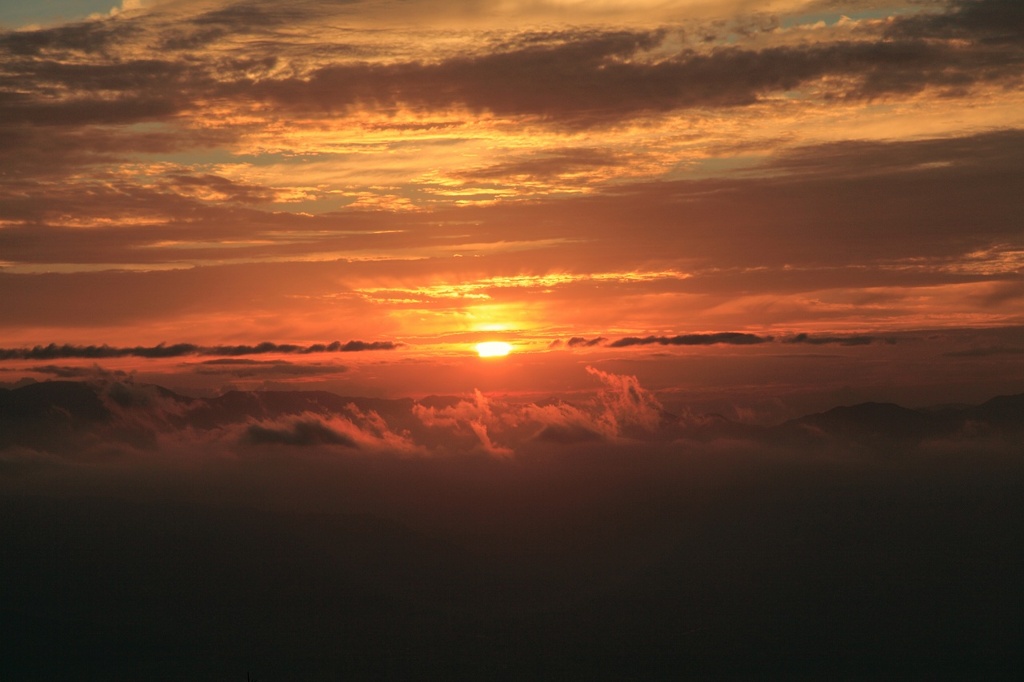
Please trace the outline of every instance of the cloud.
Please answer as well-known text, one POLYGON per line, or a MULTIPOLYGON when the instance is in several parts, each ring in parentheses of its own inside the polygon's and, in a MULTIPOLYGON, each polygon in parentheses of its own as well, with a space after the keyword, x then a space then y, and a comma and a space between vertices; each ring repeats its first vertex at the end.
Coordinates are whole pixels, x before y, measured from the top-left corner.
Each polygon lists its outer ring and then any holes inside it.
POLYGON ((592 399, 577 404, 562 401, 540 402, 516 402, 495 399, 475 390, 473 398, 437 403, 426 401, 415 403, 413 412, 423 425, 432 430, 448 429, 448 435, 442 440, 440 450, 445 451, 460 447, 479 450, 494 456, 509 457, 528 451, 530 443, 543 443, 551 445, 580 445, 589 443, 656 438, 664 416, 662 407, 654 395, 642 387, 635 376, 618 375, 587 366, 586 371, 603 385, 592 399))
POLYGON ((367 456, 456 457, 481 454, 502 459, 529 458, 548 449, 566 448, 582 453, 588 447, 630 448, 645 443, 675 448, 673 456, 721 449, 750 449, 764 453, 813 453, 814 457, 914 459, 963 448, 1010 452, 1018 443, 1024 398, 1019 395, 1002 397, 977 406, 912 410, 891 404, 857 403, 773 425, 745 424, 715 414, 701 415, 686 408, 671 414, 654 393, 644 388, 636 376, 606 372, 588 366, 585 371, 601 385, 594 393, 577 395, 574 400, 525 401, 492 396, 476 390, 471 397, 386 400, 342 397, 321 391, 232 391, 210 398, 189 398, 160 387, 123 380, 111 374, 90 377, 90 382, 47 381, 0 389, 0 448, 16 448, 63 457, 70 462, 86 462, 113 457, 175 458, 180 450, 212 448, 229 455, 238 448, 303 447, 315 455, 317 445, 340 446, 367 456))
POLYGON ((765 343, 772 341, 774 337, 757 335, 746 333, 726 332, 706 334, 688 334, 671 337, 660 336, 636 337, 625 337, 612 342, 608 347, 617 348, 644 345, 700 346, 721 344, 736 345, 749 345, 765 343))
MULTIPOLYGON (((223 316, 259 300, 285 317, 298 310, 321 318, 328 299, 335 319, 362 320, 367 308, 339 282, 409 281, 405 291, 449 277, 471 282, 499 273, 520 274, 523 259, 499 245, 509 234, 563 240, 535 246, 527 271, 591 273, 643 271, 653 254, 688 276, 639 283, 602 281, 603 306, 584 305, 593 294, 592 281, 547 284, 537 315, 576 309, 573 327, 584 329, 614 328, 615 320, 645 314, 657 319, 637 319, 636 330, 664 328, 664 306, 638 306, 634 297, 645 290, 664 292, 696 329, 765 326, 799 329, 811 321, 879 314, 877 326, 912 313, 906 307, 936 307, 918 295, 944 286, 976 315, 981 299, 1005 320, 1011 319, 1017 298, 978 298, 973 282, 1013 279, 1020 251, 1011 216, 1024 157, 1024 136, 1016 129, 967 136, 897 142, 853 142, 810 145, 771 157, 747 176, 623 185, 560 202, 442 209, 394 222, 393 216, 300 216, 256 211, 207 213, 199 201, 167 211, 165 220, 140 229, 104 222, 103 206, 128 206, 127 217, 140 221, 150 208, 162 215, 166 205, 155 194, 133 193, 130 187, 85 192, 53 182, 22 209, 17 198, 7 205, 24 223, 0 229, 0 249, 8 260, 25 267, 158 267, 196 258, 207 266, 164 272, 91 272, 27 275, 0 271, 0 325, 63 326, 136 323, 200 313, 223 316), (403 260, 433 241, 458 254, 469 239, 496 245, 476 258, 403 260), (353 250, 387 254, 376 260, 305 262, 299 259, 322 257, 323 248, 342 257, 353 250), (62 215, 88 215, 98 223, 87 228, 40 224, 62 215), (761 293, 756 303, 723 320, 710 315, 728 312, 733 301, 761 293), (298 261, 219 265, 224 257, 298 261), (864 292, 884 297, 865 307, 864 292), (478 225, 470 238, 463 228, 468 219, 478 225), (341 219, 358 234, 337 231, 341 219), (186 219, 191 210, 204 217, 194 224, 186 219), (685 227, 685 250, 675 236, 685 227), (834 228, 822 234, 823 221, 834 228)), ((404 295, 374 304, 380 312, 405 308, 404 295)), ((522 290, 484 288, 479 292, 513 301, 522 290)), ((431 304, 458 311, 466 300, 431 298, 431 304)), ((325 325, 309 336, 339 333, 325 325)), ((940 301, 942 311, 951 312, 950 300, 940 301)))
POLYGON ((585 370, 600 381, 605 387, 597 397, 604 408, 598 421, 608 425, 610 432, 615 435, 631 434, 635 428, 648 432, 655 432, 661 424, 664 415, 662 406, 652 393, 643 388, 635 376, 611 374, 589 366, 585 370))
POLYGON ((1024 347, 1012 346, 990 346, 986 347, 979 347, 943 353, 944 357, 975 358, 979 358, 1008 355, 1024 355, 1024 347))
POLYGON ((903 17, 888 28, 889 35, 897 37, 932 38, 975 41, 984 45, 1015 43, 1018 47, 1024 35, 1024 8, 1013 0, 954 0, 948 4, 949 11, 937 13, 924 13, 914 16, 903 17))
POLYGON ((123 381, 131 379, 131 373, 121 370, 109 370, 96 365, 91 367, 48 365, 25 367, 24 371, 50 375, 64 379, 98 379, 109 379, 123 381))
POLYGON ((116 42, 130 39, 136 35, 135 25, 120 21, 89 21, 41 29, 4 32, 0 32, 0 48, 15 56, 36 56, 44 53, 78 51, 88 54, 101 53, 116 42))
POLYGON ((86 358, 90 359, 130 357, 153 358, 169 358, 191 356, 238 356, 268 354, 303 354, 394 350, 402 344, 386 341, 365 342, 353 340, 342 344, 337 341, 327 344, 315 344, 307 346, 266 342, 255 345, 232 345, 202 346, 186 343, 169 345, 161 344, 150 347, 141 346, 131 347, 61 345, 53 344, 28 348, 0 348, 0 360, 39 360, 63 358, 86 358))
POLYGON ((814 176, 850 180, 864 179, 874 176, 891 178, 925 176, 930 172, 940 175, 958 172, 971 176, 981 170, 978 165, 983 157, 986 164, 1001 172, 1009 171, 1019 164, 1019 154, 1024 147, 1024 137, 1020 129, 1010 128, 960 136, 904 140, 899 142, 866 140, 851 140, 792 148, 770 158, 758 168, 810 181, 814 176))
POLYGON ((897 341, 895 337, 888 337, 882 338, 869 335, 854 335, 850 336, 832 335, 826 335, 812 336, 806 333, 801 333, 789 338, 783 339, 783 343, 822 345, 833 344, 847 346, 852 346, 869 345, 875 343, 880 343, 895 344, 897 341))
POLYGON ((229 358, 224 359, 209 360, 196 363, 194 371, 198 374, 205 375, 225 375, 236 378, 264 378, 332 375, 346 371, 346 367, 335 365, 305 364, 293 363, 281 360, 263 361, 229 358))
POLYGON ((566 343, 567 346, 571 348, 580 347, 591 347, 599 345, 607 341, 606 337, 597 337, 588 340, 582 337, 571 337, 566 343))
MULTIPOLYGON (((354 107, 390 109, 403 105, 424 110, 444 110, 460 106, 505 116, 531 116, 558 125, 585 127, 608 124, 646 114, 700 107, 732 107, 756 104, 766 95, 797 90, 813 82, 825 85, 832 96, 857 99, 908 95, 930 87, 967 91, 975 85, 989 82, 1018 83, 1019 45, 950 44, 910 37, 870 40, 852 40, 759 48, 718 47, 706 52, 684 47, 668 57, 648 58, 645 54, 663 47, 669 35, 663 31, 564 33, 558 40, 532 43, 524 40, 504 51, 419 63, 325 65, 313 71, 307 78, 267 79, 245 85, 260 99, 290 109, 327 112, 354 107)), ((953 25, 965 19, 959 12, 948 16, 953 25)))
MULTIPOLYGON (((232 4, 171 22, 160 13, 0 35, 0 49, 11 55, 12 76, 35 85, 27 91, 9 90, 0 102, 3 121, 58 126, 170 120, 211 100, 272 106, 279 111, 331 117, 358 108, 391 111, 402 106, 438 112, 461 107, 505 116, 528 117, 558 126, 585 127, 614 124, 639 116, 700 107, 734 107, 755 104, 768 95, 797 90, 814 83, 839 98, 874 98, 912 94, 932 86, 959 93, 985 83, 1013 84, 1020 81, 1019 7, 1010 0, 956 3, 948 13, 896 17, 880 36, 863 29, 856 39, 748 48, 732 46, 688 48, 675 32, 662 30, 583 30, 511 35, 502 43, 430 59, 368 60, 355 46, 334 45, 327 59, 310 57, 305 47, 281 38, 280 29, 314 24, 324 9, 311 4, 273 9, 250 3, 232 4), (232 35, 249 37, 253 55, 243 58, 217 50, 205 55, 197 50, 227 36, 227 25, 232 35), (132 49, 155 32, 163 35, 163 50, 132 49), (103 60, 107 54, 122 50, 137 57, 103 60), (69 54, 84 55, 73 61, 50 57, 69 54), (51 96, 65 89, 71 96, 51 96)), ((483 174, 545 176, 568 169, 615 162, 602 152, 553 152, 480 170, 483 174)))
POLYGON ((528 155, 524 158, 505 162, 471 170, 458 174, 460 178, 475 180, 519 178, 548 179, 567 174, 575 175, 594 169, 624 165, 626 161, 607 151, 598 149, 560 149, 556 148, 528 155))
POLYGON ((479 448, 487 454, 504 457, 514 454, 511 449, 495 444, 489 431, 499 422, 491 407, 491 402, 480 390, 475 390, 473 400, 461 400, 452 406, 436 407, 418 403, 412 407, 415 415, 426 427, 442 427, 458 429, 468 429, 478 440, 479 448))
POLYGON ((592 399, 572 403, 563 401, 517 404, 499 404, 494 408, 500 415, 500 419, 492 420, 504 439, 517 442, 516 452, 523 449, 524 444, 541 443, 552 445, 581 445, 602 442, 612 443, 622 441, 658 439, 665 417, 665 412, 654 394, 642 387, 635 376, 614 374, 587 366, 587 373, 598 380, 602 387, 592 399))
MULTIPOLYGON (((440 109, 458 104, 505 113, 550 115, 566 120, 599 119, 688 106, 736 105, 754 102, 761 93, 796 87, 805 81, 827 75, 865 75, 866 91, 905 90, 915 78, 920 88, 930 80, 987 79, 1012 75, 1010 68, 998 69, 997 56, 981 50, 949 49, 915 38, 924 26, 965 27, 957 37, 977 37, 981 11, 972 10, 973 2, 953 12, 926 19, 898 18, 888 41, 854 41, 823 46, 773 47, 757 50, 721 48, 706 55, 685 49, 668 58, 648 61, 634 58, 661 45, 667 34, 661 31, 596 31, 522 36, 498 53, 451 57, 435 63, 400 62, 392 65, 357 64, 331 65, 315 69, 308 78, 243 80, 246 69, 227 60, 219 64, 227 92, 240 97, 243 84, 282 104, 297 106, 304 102, 324 106, 345 106, 356 103, 390 106, 399 101, 440 109), (971 76, 970 70, 981 65, 988 67, 971 76)), ((220 37, 227 16, 244 18, 232 24, 234 31, 255 33, 302 19, 303 10, 268 12, 257 5, 233 5, 193 19, 199 40, 220 37)), ((101 28, 84 25, 72 31, 41 31, 31 35, 8 34, 9 49, 18 53, 37 53, 43 47, 69 49, 87 42, 103 44, 112 39, 101 28)), ((193 68, 185 89, 197 93, 221 87, 207 70, 193 68)), ((1003 3, 1005 14, 1020 12, 1003 3)), ((131 65, 121 73, 133 74, 137 69, 131 65)))
POLYGON ((172 187, 177 191, 186 195, 194 194, 203 199, 209 198, 218 200, 248 204, 266 203, 274 200, 276 194, 267 188, 254 185, 239 183, 216 175, 208 174, 197 176, 178 173, 168 175, 172 187))
POLYGON ((298 418, 286 426, 272 427, 260 424, 250 425, 245 432, 246 441, 253 444, 277 444, 297 446, 338 445, 351 448, 357 447, 355 441, 325 425, 315 417, 298 418))

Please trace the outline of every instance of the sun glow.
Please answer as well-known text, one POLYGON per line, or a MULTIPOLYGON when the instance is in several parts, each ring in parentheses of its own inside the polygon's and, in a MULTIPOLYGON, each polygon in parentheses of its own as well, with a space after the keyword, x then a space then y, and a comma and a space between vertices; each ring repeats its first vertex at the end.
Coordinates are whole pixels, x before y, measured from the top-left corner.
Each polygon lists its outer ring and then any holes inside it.
POLYGON ((511 352, 512 348, 511 344, 504 342, 484 342, 477 344, 476 349, 479 356, 483 358, 507 356, 511 352))

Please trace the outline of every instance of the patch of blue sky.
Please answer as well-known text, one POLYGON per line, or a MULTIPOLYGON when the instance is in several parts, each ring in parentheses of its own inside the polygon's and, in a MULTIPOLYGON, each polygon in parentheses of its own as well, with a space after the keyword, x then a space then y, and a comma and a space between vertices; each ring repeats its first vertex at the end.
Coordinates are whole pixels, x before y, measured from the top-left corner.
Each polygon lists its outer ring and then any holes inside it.
POLYGON ((107 14, 115 7, 121 8, 121 0, 0 0, 0 27, 14 29, 34 25, 47 25, 84 20, 95 14, 107 14))
POLYGON ((783 28, 811 25, 821 22, 827 25, 834 25, 845 17, 852 20, 879 19, 884 19, 891 16, 907 15, 922 12, 922 6, 912 4, 883 7, 875 7, 858 11, 851 10, 840 12, 820 12, 794 15, 782 18, 779 25, 783 28))

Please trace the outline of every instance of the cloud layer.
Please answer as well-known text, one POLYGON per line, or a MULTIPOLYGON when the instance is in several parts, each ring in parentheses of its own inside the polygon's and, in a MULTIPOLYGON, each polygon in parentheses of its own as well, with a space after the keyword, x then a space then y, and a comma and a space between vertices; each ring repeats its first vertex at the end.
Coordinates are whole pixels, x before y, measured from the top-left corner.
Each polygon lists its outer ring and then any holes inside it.
POLYGON ((217 680, 240 666, 281 679, 350 673, 415 675, 427 660, 460 678, 496 665, 518 674, 550 669, 593 676, 696 674, 743 678, 770 672, 784 677, 897 674, 908 677, 1012 671, 1019 659, 1020 589, 1012 553, 1024 502, 1020 456, 1023 396, 1003 396, 976 406, 913 410, 879 402, 839 407, 766 428, 710 415, 671 416, 633 376, 589 370, 598 389, 588 401, 528 403, 488 395, 412 400, 349 398, 317 391, 235 392, 200 400, 132 382, 46 382, 0 391, 0 538, 13 560, 0 563, 0 576, 11 592, 3 611, 24 625, 0 642, 0 669, 7 675, 78 673, 108 678, 126 666, 145 674, 217 680), (35 655, 60 645, 60 658, 35 655))
POLYGON ((539 344, 562 338, 666 338, 717 329, 743 329, 764 337, 817 329, 839 335, 891 329, 1019 324, 1021 243, 1014 221, 1022 145, 1020 11, 1013 1, 926 2, 917 9, 840 3, 823 16, 802 2, 774 3, 771 15, 731 3, 600 3, 405 3, 400 17, 389 2, 349 3, 300 2, 283 9, 250 2, 156 3, 85 21, 2 32, 5 71, 0 80, 0 160, 9 173, 0 179, 0 319, 13 346, 59 342, 88 346, 100 337, 120 347, 144 346, 160 338, 191 338, 213 347, 225 322, 243 338, 337 338, 415 338, 464 332, 473 324, 546 331, 539 344), (136 339, 125 329, 158 321, 168 334, 136 339))

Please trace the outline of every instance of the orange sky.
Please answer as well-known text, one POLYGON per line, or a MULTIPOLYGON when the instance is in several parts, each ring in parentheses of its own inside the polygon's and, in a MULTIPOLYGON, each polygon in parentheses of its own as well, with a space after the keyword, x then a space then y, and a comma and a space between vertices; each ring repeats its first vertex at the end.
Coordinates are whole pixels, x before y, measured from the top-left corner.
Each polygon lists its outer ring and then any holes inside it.
POLYGON ((91 7, 89 16, 0 14, 0 334, 0 381, 118 370, 213 390, 231 384, 272 386, 316 382, 368 393, 427 393, 448 390, 567 391, 591 385, 582 366, 596 362, 641 375, 667 394, 721 387, 873 386, 914 385, 910 398, 924 400, 937 376, 951 394, 979 381, 978 391, 1020 387, 1024 315, 1020 181, 1024 174, 1023 33, 1020 4, 1006 0, 898 2, 517 1, 355 1, 157 0, 91 7), (228 354, 215 349, 268 343, 306 348, 335 341, 386 344, 369 350, 228 354), (515 345, 500 381, 473 356, 472 346, 487 339, 515 345), (199 348, 161 359, 135 349, 189 343, 199 348), (26 352, 51 343, 70 347, 62 352, 26 352), (725 333, 753 334, 758 343, 742 343, 725 333), (817 359, 793 365, 794 349, 817 359))

